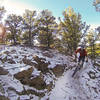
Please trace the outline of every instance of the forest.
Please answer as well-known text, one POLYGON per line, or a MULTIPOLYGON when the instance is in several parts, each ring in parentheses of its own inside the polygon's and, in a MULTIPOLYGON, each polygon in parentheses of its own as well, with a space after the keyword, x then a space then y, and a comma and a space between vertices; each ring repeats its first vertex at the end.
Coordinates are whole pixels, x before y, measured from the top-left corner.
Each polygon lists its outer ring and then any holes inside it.
POLYGON ((21 15, 11 14, 7 15, 5 19, 4 18, 5 13, 6 15, 6 10, 4 7, 0 7, 0 13, 1 37, 0 35, 1 40, 0 40, 2 45, 2 43, 6 44, 19 45, 35 46, 39 46, 47 48, 54 48, 58 49, 61 53, 68 54, 73 54, 73 53, 76 49, 76 48, 82 44, 84 44, 88 51, 89 55, 93 58, 98 55, 100 54, 100 29, 99 25, 98 27, 94 29, 90 29, 90 25, 87 25, 86 22, 82 22, 82 17, 80 13, 75 13, 74 9, 70 7, 65 9, 66 10, 62 12, 63 18, 58 17, 60 18, 57 19, 54 15, 53 17, 52 12, 47 9, 44 10, 38 13, 35 11, 33 11, 26 9, 22 16, 21 15))

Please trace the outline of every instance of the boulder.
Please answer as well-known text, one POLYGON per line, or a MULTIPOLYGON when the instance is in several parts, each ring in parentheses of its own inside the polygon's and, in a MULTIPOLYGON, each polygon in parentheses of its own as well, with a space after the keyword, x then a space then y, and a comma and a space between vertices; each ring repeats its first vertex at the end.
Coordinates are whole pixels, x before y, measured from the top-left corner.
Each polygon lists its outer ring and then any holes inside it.
POLYGON ((46 59, 42 58, 40 58, 37 56, 33 57, 34 59, 34 60, 38 63, 34 66, 43 73, 47 73, 49 71, 48 66, 50 63, 51 62, 46 62, 46 59))
POLYGON ((32 66, 31 68, 30 68, 27 70, 25 70, 14 75, 15 78, 19 80, 24 80, 22 79, 30 78, 33 71, 34 70, 32 66))
POLYGON ((42 77, 40 76, 38 76, 34 78, 29 80, 29 85, 36 88, 36 89, 41 90, 46 88, 46 84, 42 77))
POLYGON ((5 69, 1 67, 0 68, 0 75, 7 75, 9 72, 5 69))
POLYGON ((35 63, 28 59, 27 59, 26 55, 22 60, 24 64, 31 65, 29 66, 34 66, 35 64, 35 63))
POLYGON ((32 66, 31 68, 30 68, 27 70, 25 70, 14 75, 15 78, 21 81, 22 84, 31 86, 37 89, 42 90, 40 89, 45 89, 46 88, 46 84, 44 80, 43 81, 43 77, 41 73, 40 76, 35 77, 37 76, 34 77, 32 74, 33 70, 34 70, 32 66))
POLYGON ((0 95, 0 100, 10 100, 10 99, 4 96, 0 95))
POLYGON ((4 63, 7 61, 7 56, 3 57, 5 58, 0 58, 1 62, 4 63))
POLYGON ((90 71, 89 70, 88 74, 91 79, 95 79, 96 77, 96 72, 90 71))
POLYGON ((2 58, 1 56, 0 59, 2 62, 3 63, 7 62, 13 64, 17 63, 13 60, 12 56, 11 58, 7 58, 11 56, 9 55, 8 53, 7 55, 2 58))
POLYGON ((51 68, 52 71, 55 75, 57 77, 61 76, 64 72, 65 66, 63 65, 56 65, 52 70, 51 68))
POLYGON ((7 59, 8 63, 12 64, 16 64, 16 62, 12 59, 7 59))
POLYGON ((51 52, 51 54, 48 52, 43 52, 43 56, 45 56, 51 58, 54 56, 51 52))
POLYGON ((8 55, 10 52, 8 51, 6 51, 3 53, 8 55))

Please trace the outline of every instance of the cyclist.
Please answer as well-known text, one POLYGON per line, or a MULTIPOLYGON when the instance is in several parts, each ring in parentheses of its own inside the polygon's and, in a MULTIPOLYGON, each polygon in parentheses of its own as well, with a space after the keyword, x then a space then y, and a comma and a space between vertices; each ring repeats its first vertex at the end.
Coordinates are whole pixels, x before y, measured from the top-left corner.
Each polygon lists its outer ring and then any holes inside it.
MULTIPOLYGON (((79 53, 79 57, 78 57, 78 65, 80 65, 78 67, 76 67, 76 69, 74 70, 74 73, 72 75, 73 78, 75 74, 78 70, 79 69, 83 67, 84 61, 86 56, 87 56, 87 51, 85 49, 83 45, 75 51, 75 54, 79 53), (82 63, 79 63, 82 62, 82 63), (80 67, 79 67, 80 66, 80 67)), ((86 62, 89 60, 87 59, 86 62)))
MULTIPOLYGON (((85 49, 84 45, 80 45, 82 46, 76 50, 75 53, 75 54, 79 53, 78 61, 80 65, 81 60, 82 62, 82 67, 85 60, 85 57, 87 57, 87 51, 85 49)), ((86 63, 88 60, 89 59, 86 59, 86 63)))

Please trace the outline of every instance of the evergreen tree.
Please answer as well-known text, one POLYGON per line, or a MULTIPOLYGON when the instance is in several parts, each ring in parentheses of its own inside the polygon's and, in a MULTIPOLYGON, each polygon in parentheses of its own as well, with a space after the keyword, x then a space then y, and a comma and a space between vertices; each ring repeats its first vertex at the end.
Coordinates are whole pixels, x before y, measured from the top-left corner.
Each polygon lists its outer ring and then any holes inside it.
POLYGON ((47 10, 43 10, 40 14, 37 20, 36 26, 37 24, 38 29, 39 37, 38 35, 40 43, 40 44, 48 48, 50 48, 50 46, 54 43, 53 34, 53 32, 54 34, 56 29, 55 28, 57 25, 55 19, 54 15, 53 17, 51 13, 51 12, 47 10))
POLYGON ((72 8, 70 8, 66 9, 63 13, 64 17, 63 22, 60 18, 59 21, 60 19, 59 30, 61 31, 59 31, 62 35, 62 47, 66 49, 65 50, 71 54, 74 52, 72 51, 75 51, 77 47, 79 42, 80 42, 81 38, 83 37, 86 32, 88 28, 88 26, 86 26, 86 23, 82 23, 81 19, 81 15, 78 13, 77 15, 72 8))
POLYGON ((24 18, 23 25, 23 30, 24 34, 23 35, 23 39, 25 43, 31 46, 32 44, 33 46, 33 42, 34 36, 36 35, 36 31, 35 27, 36 29, 35 25, 36 13, 36 11, 25 10, 25 13, 23 15, 23 20, 24 18))
POLYGON ((92 30, 88 32, 87 37, 87 41, 89 45, 89 49, 88 47, 89 50, 88 51, 91 58, 92 58, 93 64, 95 64, 95 60, 97 56, 96 49, 97 51, 96 42, 98 41, 99 37, 98 38, 99 35, 96 30, 98 30, 96 29, 94 30, 92 30))
POLYGON ((21 32, 22 28, 21 30, 22 22, 23 20, 21 16, 18 16, 14 14, 12 14, 8 15, 8 16, 5 22, 7 22, 5 24, 7 28, 7 40, 14 42, 13 43, 13 44, 17 44, 19 41, 21 32))

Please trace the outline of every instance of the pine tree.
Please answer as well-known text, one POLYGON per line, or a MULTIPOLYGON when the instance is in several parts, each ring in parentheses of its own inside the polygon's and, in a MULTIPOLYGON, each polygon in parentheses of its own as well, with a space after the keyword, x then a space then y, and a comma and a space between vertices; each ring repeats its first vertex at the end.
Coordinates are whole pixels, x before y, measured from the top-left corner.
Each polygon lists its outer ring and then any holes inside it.
POLYGON ((97 30, 90 30, 87 35, 87 41, 89 45, 89 49, 88 47, 89 50, 88 51, 91 58, 92 58, 93 64, 95 64, 95 60, 97 56, 96 50, 97 48, 96 47, 96 43, 98 40, 98 36, 99 34, 95 31, 97 30))
POLYGON ((86 25, 86 23, 82 23, 81 19, 81 15, 78 13, 77 15, 72 8, 70 8, 66 9, 63 13, 64 17, 63 22, 60 18, 60 24, 59 25, 60 31, 59 31, 62 35, 62 46, 67 49, 65 50, 71 54, 74 52, 72 51, 75 51, 77 47, 79 42, 80 42, 81 38, 83 37, 86 32, 88 28, 86 25), (83 31, 85 32, 82 32, 83 31))
POLYGON ((23 33, 24 31, 23 37, 23 41, 27 44, 31 46, 32 44, 33 46, 33 42, 34 36, 36 35, 35 22, 36 17, 35 19, 36 15, 36 11, 25 10, 25 13, 23 15, 24 22, 23 23, 23 33))
POLYGON ((7 22, 5 24, 7 28, 7 40, 14 42, 13 43, 13 44, 17 44, 19 41, 22 28, 21 30, 21 28, 23 20, 21 16, 17 16, 16 14, 12 14, 8 15, 8 16, 5 22, 7 22))
POLYGON ((38 37, 41 45, 46 46, 44 47, 50 48, 50 47, 53 43, 54 42, 53 35, 53 34, 55 30, 56 24, 57 26, 55 19, 54 15, 53 17, 51 13, 51 12, 47 10, 43 10, 40 14, 37 20, 38 33, 39 33, 38 37))

